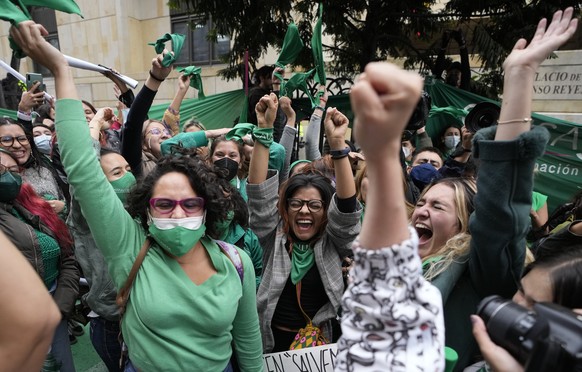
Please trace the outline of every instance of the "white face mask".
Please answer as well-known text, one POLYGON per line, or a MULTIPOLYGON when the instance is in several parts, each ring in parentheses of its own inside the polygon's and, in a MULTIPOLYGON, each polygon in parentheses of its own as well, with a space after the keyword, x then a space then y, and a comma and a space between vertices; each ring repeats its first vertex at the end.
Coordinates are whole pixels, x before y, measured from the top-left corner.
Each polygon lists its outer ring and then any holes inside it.
POLYGON ((37 147, 40 152, 46 155, 49 155, 51 151, 51 136, 49 135, 44 134, 33 138, 37 147))
POLYGON ((404 157, 407 158, 409 157, 411 153, 409 148, 404 146, 403 145, 402 150, 404 154, 404 157))
POLYGON ((460 141, 460 136, 453 135, 451 136, 446 136, 444 140, 445 147, 448 149, 452 149, 456 147, 460 141))
POLYGON ((172 218, 160 218, 150 217, 152 223, 160 230, 168 230, 172 229, 176 227, 182 227, 189 230, 197 230, 201 227, 205 220, 206 211, 204 214, 199 216, 182 218, 178 219, 172 218))

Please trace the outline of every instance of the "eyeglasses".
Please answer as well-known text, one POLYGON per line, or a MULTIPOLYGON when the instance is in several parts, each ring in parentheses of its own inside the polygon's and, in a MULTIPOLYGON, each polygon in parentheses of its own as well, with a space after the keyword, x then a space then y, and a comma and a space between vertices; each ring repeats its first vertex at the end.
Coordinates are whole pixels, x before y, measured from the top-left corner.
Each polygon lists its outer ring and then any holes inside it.
POLYGON ((176 200, 165 198, 151 198, 149 201, 150 206, 155 210, 162 214, 169 214, 175 209, 177 205, 180 205, 183 210, 187 213, 195 213, 199 212, 204 208, 205 202, 203 198, 199 197, 194 197, 180 200, 176 200))
POLYGON ((315 199, 311 200, 304 200, 293 198, 288 198, 287 201, 289 209, 293 211, 298 211, 302 209, 305 204, 307 204, 308 209, 313 213, 319 212, 323 208, 324 204, 322 200, 315 199))
POLYGON ((10 136, 4 136, 0 137, 0 141, 1 145, 7 147, 11 147, 16 139, 21 145, 25 145, 29 144, 29 139, 24 135, 21 136, 16 137, 10 136))
POLYGON ((172 135, 170 131, 168 129, 164 129, 162 130, 158 128, 152 128, 146 133, 154 135, 160 135, 165 134, 169 136, 171 136, 172 135))
POLYGON ((2 164, 0 164, 0 175, 1 175, 7 172, 18 173, 19 173, 19 169, 17 166, 13 167, 8 167, 2 164))

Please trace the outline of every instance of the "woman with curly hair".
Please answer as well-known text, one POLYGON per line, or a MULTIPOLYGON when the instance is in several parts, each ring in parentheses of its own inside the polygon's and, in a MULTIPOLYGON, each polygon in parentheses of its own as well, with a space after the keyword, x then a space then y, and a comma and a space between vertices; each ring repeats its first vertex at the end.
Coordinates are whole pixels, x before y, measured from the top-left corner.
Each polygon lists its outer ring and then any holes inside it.
MULTIPOLYGON (((68 65, 63 55, 41 37, 47 31, 40 25, 27 21, 12 29, 11 34, 30 57, 45 64, 55 77, 58 100, 56 105, 58 133, 64 167, 98 247, 103 252, 113 280, 119 290, 127 281, 139 251, 144 259, 137 268, 122 320, 122 332, 128 348, 129 361, 125 369, 178 371, 185 370, 215 371, 232 370, 230 359, 234 350, 241 369, 247 371, 263 371, 256 303, 254 271, 249 257, 237 248, 228 256, 210 236, 217 236, 217 222, 226 219, 231 201, 226 195, 236 192, 223 176, 203 161, 188 154, 163 158, 135 189, 130 197, 128 213, 103 173, 95 155, 83 112, 68 65)), ((154 63, 161 65, 163 56, 159 55, 154 63)))

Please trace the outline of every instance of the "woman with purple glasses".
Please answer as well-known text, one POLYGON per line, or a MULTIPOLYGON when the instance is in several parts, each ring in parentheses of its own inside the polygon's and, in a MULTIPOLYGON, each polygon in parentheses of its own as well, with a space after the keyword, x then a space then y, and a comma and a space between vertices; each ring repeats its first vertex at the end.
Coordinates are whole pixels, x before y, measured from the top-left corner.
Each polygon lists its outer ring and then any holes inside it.
MULTIPOLYGON (((69 68, 63 55, 43 38, 46 29, 28 20, 11 29, 11 35, 31 58, 44 64, 52 72, 55 79, 58 100, 56 105, 57 119, 56 125, 64 168, 99 249, 103 252, 113 280, 119 290, 124 286, 139 252, 147 252, 134 280, 122 320, 122 332, 130 354, 124 370, 159 371, 232 371, 231 358, 234 349, 241 371, 262 371, 262 352, 256 303, 254 270, 250 258, 240 249, 225 255, 212 236, 217 236, 217 225, 226 218, 232 202, 228 195, 237 192, 225 179, 202 161, 189 154, 161 158, 157 165, 130 194, 128 213, 102 171, 92 148, 92 143, 83 112, 69 68), (151 242, 150 248, 143 244, 147 241, 151 242)), ((163 54, 153 62, 153 75, 160 72, 163 54)))

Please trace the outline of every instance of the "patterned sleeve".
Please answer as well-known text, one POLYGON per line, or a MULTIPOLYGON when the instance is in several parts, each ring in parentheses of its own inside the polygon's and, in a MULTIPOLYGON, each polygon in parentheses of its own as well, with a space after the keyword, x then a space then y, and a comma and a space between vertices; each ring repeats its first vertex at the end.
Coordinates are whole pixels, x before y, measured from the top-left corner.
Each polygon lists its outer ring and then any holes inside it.
POLYGON ((414 229, 410 228, 410 238, 397 245, 376 250, 368 250, 360 246, 358 238, 353 244, 355 264, 351 272, 351 281, 342 301, 343 315, 341 324, 343 333, 338 343, 338 352, 335 371, 444 371, 444 325, 442 303, 439 291, 422 277, 421 263, 418 253, 418 237, 414 229))

